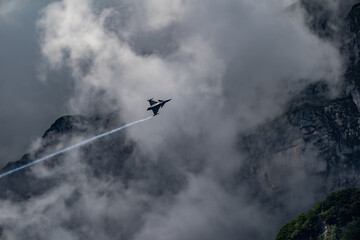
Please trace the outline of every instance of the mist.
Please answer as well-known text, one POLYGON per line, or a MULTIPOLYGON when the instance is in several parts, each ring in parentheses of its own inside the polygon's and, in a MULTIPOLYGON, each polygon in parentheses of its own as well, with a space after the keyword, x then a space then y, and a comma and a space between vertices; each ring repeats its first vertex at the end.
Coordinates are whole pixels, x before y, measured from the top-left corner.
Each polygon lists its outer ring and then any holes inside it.
MULTIPOLYGON (((147 98, 172 99, 160 112, 159 116, 126 131, 125 141, 134 141, 136 145, 130 159, 131 180, 113 177, 96 177, 92 174, 81 150, 68 154, 56 170, 40 166, 33 169, 33 174, 62 176, 60 181, 52 190, 41 196, 33 198, 19 206, 6 201, 1 201, 0 208, 7 210, 0 218, 6 237, 22 239, 28 236, 45 240, 51 231, 51 238, 82 239, 89 238, 112 239, 240 239, 265 239, 275 235, 282 220, 258 201, 249 198, 247 184, 233 180, 244 164, 244 155, 237 146, 239 136, 275 118, 283 112, 289 100, 311 82, 326 81, 335 96, 343 74, 342 57, 334 44, 317 36, 306 26, 306 16, 302 8, 285 11, 290 1, 264 0, 253 2, 244 0, 206 1, 175 0, 119 1, 63 0, 48 4, 40 12, 36 24, 42 60, 40 74, 45 83, 64 84, 69 80, 51 78, 56 74, 67 70, 74 92, 66 103, 70 112, 87 115, 115 113, 125 123, 146 117, 147 98), (68 204, 67 199, 75 199, 68 204), (16 224, 21 217, 21 224, 16 224)), ((317 181, 308 177, 306 170, 315 154, 307 152, 306 159, 289 154, 289 163, 282 163, 293 174, 289 179, 289 189, 317 181)), ((299 206, 292 202, 284 208, 293 213, 314 200, 313 195, 303 197, 303 205, 299 206)), ((92 146, 97 159, 104 162, 109 156, 98 146, 92 146)), ((291 190, 285 200, 296 199, 300 194, 291 190)), ((307 188, 300 191, 306 195, 307 188)))
POLYGON ((71 95, 71 82, 65 80, 70 75, 63 71, 52 75, 54 81, 42 82, 39 78, 39 71, 42 58, 38 41, 38 32, 36 26, 39 10, 46 5, 46 1, 0 1, 0 30, 1 40, 0 49, 1 53, 0 58, 0 120, 1 124, 0 129, 1 134, 0 141, 0 167, 9 162, 17 160, 28 150, 31 144, 37 137, 41 136, 48 126, 60 115, 67 113, 66 107, 68 99, 71 95), (65 79, 62 81, 58 81, 54 79, 65 79))

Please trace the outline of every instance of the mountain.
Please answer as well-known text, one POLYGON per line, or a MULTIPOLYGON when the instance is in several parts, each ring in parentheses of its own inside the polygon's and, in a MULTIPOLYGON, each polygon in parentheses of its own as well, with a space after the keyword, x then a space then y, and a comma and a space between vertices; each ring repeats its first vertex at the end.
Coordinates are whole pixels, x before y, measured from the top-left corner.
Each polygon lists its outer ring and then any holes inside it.
POLYGON ((358 239, 360 235, 360 190, 356 188, 351 188, 330 194, 326 199, 316 204, 316 206, 305 214, 301 214, 295 219, 283 226, 276 237, 277 240, 291 240, 314 239, 330 240, 341 239, 345 240, 358 239))
MULTIPOLYGON (((78 148, 81 158, 85 163, 88 174, 103 181, 108 180, 115 179, 125 185, 133 181, 151 178, 155 183, 145 190, 150 195, 158 196, 168 192, 177 192, 184 184, 183 177, 173 169, 168 161, 164 160, 160 160, 156 163, 146 161, 146 157, 143 157, 143 161, 136 160, 133 153, 136 148, 136 143, 126 139, 126 129, 78 148)), ((113 113, 109 115, 100 117, 72 116, 64 116, 57 119, 43 135, 41 140, 40 147, 34 152, 29 154, 25 154, 20 160, 8 163, 0 172, 3 173, 16 168, 81 141, 123 125, 113 113)), ((61 179, 65 174, 58 174, 55 176, 38 176, 32 173, 30 167, 4 177, 0 182, 0 188, 4 190, 0 192, 0 198, 13 201, 26 201, 33 197, 39 196, 59 186, 64 181, 61 179)), ((67 153, 63 154, 54 157, 50 160, 42 163, 46 169, 52 169, 60 167, 64 168, 64 162, 71 161, 66 164, 76 164, 71 157, 71 150, 67 153)), ((69 173, 73 170, 69 168, 69 173)))
POLYGON ((348 25, 349 23, 347 19, 350 9, 359 2, 356 0, 345 0, 341 1, 325 0, 319 0, 315 1, 311 0, 300 0, 294 5, 300 6, 306 11, 307 15, 307 23, 310 29, 314 31, 319 37, 332 41, 339 41, 340 43, 344 43, 343 41, 347 36, 349 30, 348 25))
MULTIPOLYGON (((304 0, 298 3, 303 6, 309 17, 307 23, 314 33, 338 46, 343 56, 346 68, 341 94, 333 99, 330 88, 322 81, 309 85, 289 102, 284 113, 271 121, 246 134, 239 135, 236 147, 242 154, 242 163, 233 176, 228 176, 224 184, 227 191, 233 193, 245 186, 244 198, 248 201, 261 203, 261 210, 273 217, 273 228, 279 227, 330 193, 341 189, 360 186, 360 64, 359 58, 360 40, 360 5, 353 1, 341 1, 339 10, 335 11, 327 6, 331 1, 324 0, 318 1, 304 0)), ((72 164, 83 164, 73 161, 84 161, 86 168, 86 173, 93 182, 99 179, 106 180, 107 187, 98 187, 95 192, 96 196, 108 196, 112 200, 113 188, 117 190, 116 194, 128 194, 128 186, 134 186, 141 191, 141 197, 158 200, 162 196, 174 196, 184 188, 189 179, 166 159, 161 158, 154 161, 147 161, 148 157, 139 154, 137 143, 126 139, 126 130, 103 138, 80 148, 75 152, 82 157, 72 158, 72 152, 57 156, 42 164, 41 174, 33 174, 33 169, 25 169, 0 180, 0 198, 21 204, 56 188, 63 182, 64 170, 76 176, 76 170, 71 168, 72 164), (56 175, 46 175, 46 169, 60 169, 56 175), (119 190, 114 182, 121 182, 123 189, 119 190)), ((7 164, 0 172, 5 172, 25 164, 60 149, 82 140, 121 125, 119 119, 113 115, 92 117, 84 116, 63 116, 55 121, 42 137, 39 148, 33 152, 26 154, 18 161, 7 164)), ((341 234, 349 232, 358 222, 347 221, 342 223, 332 222, 318 223, 333 205, 328 208, 317 209, 302 215, 293 223, 281 230, 280 239, 287 239, 288 234, 293 234, 300 222, 306 227, 310 226, 310 234, 323 234, 323 227, 330 225, 330 229, 341 229, 341 234)), ((72 195, 65 197, 64 204, 73 212, 78 209, 70 207, 77 204, 77 199, 81 199, 81 192, 75 189, 72 195)), ((76 219, 66 218, 66 228, 73 230, 73 226, 82 226, 82 218, 76 219)), ((357 189, 338 193, 341 199, 358 195, 357 189)), ((129 236, 120 239, 130 239, 135 234, 137 226, 131 226, 124 230, 129 236)), ((133 209, 145 212, 152 207, 147 203, 133 209)), ((345 212, 338 211, 340 218, 346 217, 345 212)), ((79 190, 83 187, 81 183, 76 183, 79 190)), ((79 227, 78 231, 85 236, 83 229, 79 227)), ((131 217, 138 216, 136 211, 131 217)))
POLYGON ((302 1, 310 16, 313 16, 309 22, 311 28, 322 37, 327 38, 331 42, 336 34, 336 44, 341 43, 340 47, 347 66, 344 83, 342 87, 343 91, 338 97, 332 98, 327 85, 321 81, 310 85, 290 101, 286 110, 282 115, 258 128, 257 130, 239 138, 239 146, 246 155, 247 160, 239 175, 242 181, 249 180, 254 196, 260 196, 267 201, 274 201, 276 205, 283 206, 284 202, 280 196, 286 195, 290 188, 311 182, 316 182, 310 185, 308 191, 316 195, 316 200, 331 192, 344 188, 360 186, 359 174, 360 168, 360 107, 359 76, 360 70, 358 53, 360 38, 358 34, 360 27, 360 3, 349 7, 349 13, 335 23, 330 25, 329 21, 334 21, 344 14, 326 12, 321 8, 320 1, 302 1), (289 183, 290 178, 299 175, 297 183, 289 183), (347 26, 340 30, 333 26, 347 26), (294 165, 298 171, 294 172, 294 165))
MULTIPOLYGON (((25 154, 19 161, 9 163, 0 171, 3 173, 16 168, 64 148, 74 143, 69 140, 75 139, 79 140, 88 138, 105 131, 115 126, 116 119, 113 114, 102 118, 98 117, 88 117, 77 115, 79 116, 65 116, 61 117, 54 122, 49 129, 46 130, 41 139, 40 147, 36 151, 29 154, 25 154)), ((125 143, 124 134, 115 134, 98 140, 96 143, 90 143, 86 146, 82 147, 82 153, 87 156, 85 160, 95 174, 120 174, 116 171, 123 168, 122 167, 133 150, 134 144, 130 142, 125 143), (97 160, 102 152, 108 153, 108 157, 106 162, 97 160), (101 144, 101 152, 95 151, 94 144, 101 144), (114 159, 120 158, 121 161, 115 161, 114 159)), ((21 201, 40 195, 56 186, 58 179, 50 176, 43 178, 37 178, 34 174, 30 174, 31 170, 28 168, 5 177, 0 183, 0 187, 5 190, 0 192, 0 198, 16 201, 21 201)), ((63 155, 54 156, 50 161, 43 162, 46 168, 53 168, 61 163, 64 159, 63 155)))

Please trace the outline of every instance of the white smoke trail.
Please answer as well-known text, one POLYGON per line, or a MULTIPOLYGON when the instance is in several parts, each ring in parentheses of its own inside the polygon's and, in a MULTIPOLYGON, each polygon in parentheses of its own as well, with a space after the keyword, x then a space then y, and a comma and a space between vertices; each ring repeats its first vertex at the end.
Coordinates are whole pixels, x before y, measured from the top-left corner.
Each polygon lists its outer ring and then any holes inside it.
POLYGON ((81 146, 98 139, 116 132, 141 122, 148 120, 154 116, 152 116, 150 117, 133 122, 120 127, 112 130, 108 132, 98 135, 86 140, 69 147, 63 149, 57 152, 51 154, 27 164, 9 171, 2 174, 0 174, 0 178, 1 178, 10 174, 36 164, 53 157, 60 154, 64 153, 73 149, 81 146))

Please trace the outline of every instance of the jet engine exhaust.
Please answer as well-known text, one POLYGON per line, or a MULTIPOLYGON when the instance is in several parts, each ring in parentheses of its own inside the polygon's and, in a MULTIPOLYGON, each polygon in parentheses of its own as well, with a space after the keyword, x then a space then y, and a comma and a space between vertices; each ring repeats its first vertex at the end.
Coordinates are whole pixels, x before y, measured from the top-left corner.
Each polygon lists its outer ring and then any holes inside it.
POLYGON ((1 178, 8 175, 18 171, 36 164, 53 157, 71 150, 75 148, 79 147, 93 141, 119 131, 123 129, 131 126, 145 121, 148 120, 154 116, 152 116, 150 117, 133 122, 107 132, 93 137, 78 143, 72 146, 63 149, 51 154, 36 160, 30 163, 26 164, 22 166, 9 171, 2 174, 0 174, 0 178, 1 178))

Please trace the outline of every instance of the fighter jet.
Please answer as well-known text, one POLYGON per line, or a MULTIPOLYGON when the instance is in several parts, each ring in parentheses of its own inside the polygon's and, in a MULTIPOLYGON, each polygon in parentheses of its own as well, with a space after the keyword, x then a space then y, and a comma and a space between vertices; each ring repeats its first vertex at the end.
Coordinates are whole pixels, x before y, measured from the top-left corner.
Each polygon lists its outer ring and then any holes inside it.
POLYGON ((160 108, 162 108, 165 104, 166 103, 170 101, 171 99, 166 100, 162 100, 154 101, 152 97, 151 99, 147 100, 149 102, 150 106, 147 110, 147 111, 152 110, 154 115, 152 116, 155 116, 159 114, 158 112, 160 108))

